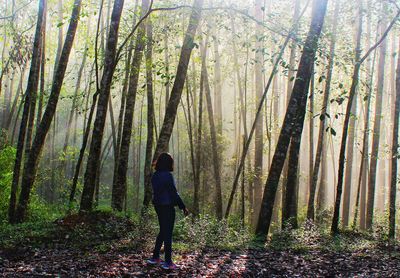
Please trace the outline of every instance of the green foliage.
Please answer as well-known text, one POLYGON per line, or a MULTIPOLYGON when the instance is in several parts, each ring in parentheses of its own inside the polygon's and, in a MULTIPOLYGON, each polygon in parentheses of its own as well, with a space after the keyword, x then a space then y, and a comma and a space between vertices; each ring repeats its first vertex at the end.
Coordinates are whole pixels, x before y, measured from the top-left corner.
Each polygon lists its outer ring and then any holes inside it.
POLYGON ((12 179, 13 168, 16 151, 14 147, 6 147, 0 151, 0 222, 2 222, 6 219, 9 201, 10 191, 12 179))
MULTIPOLYGON (((9 146, 1 150, 0 151, 0 223, 3 223, 7 221, 7 217, 13 172, 14 163, 16 152, 16 148, 9 146)), ((59 212, 55 207, 51 205, 45 204, 35 192, 32 192, 30 200, 28 217, 30 221, 46 220, 53 219, 60 216, 59 212)))
POLYGON ((35 247, 45 245, 64 244, 73 247, 85 250, 94 248, 98 251, 108 251, 112 246, 114 241, 127 236, 137 226, 137 222, 133 221, 129 218, 115 214, 110 211, 95 211, 87 214, 74 214, 66 216, 55 221, 51 221, 42 218, 16 225, 11 225, 6 223, 0 224, 0 249, 9 248, 35 247))
POLYGON ((272 235, 271 240, 267 243, 267 247, 277 251, 291 251, 301 253, 306 253, 311 250, 319 250, 329 252, 352 252, 372 249, 378 246, 386 245, 386 240, 385 236, 387 233, 383 230, 375 229, 373 233, 351 230, 342 230, 337 236, 331 236, 330 231, 330 227, 323 228, 321 225, 318 226, 309 221, 305 221, 297 230, 285 229, 272 235))
POLYGON ((231 249, 244 248, 250 240, 250 235, 249 231, 241 226, 240 219, 233 217, 227 220, 218 221, 216 218, 209 215, 201 215, 197 218, 191 218, 187 217, 182 219, 177 222, 174 231, 174 240, 181 241, 185 244, 192 250, 195 249, 211 248, 224 249, 231 249))
POLYGON ((15 248, 20 248, 28 245, 31 246, 37 246, 42 243, 46 243, 51 236, 58 235, 56 230, 56 226, 51 222, 45 221, 36 221, 32 222, 28 222, 16 225, 11 225, 6 223, 0 224, 0 249, 15 248))
POLYGON ((375 210, 374 214, 373 225, 373 229, 372 236, 378 240, 381 241, 386 241, 390 238, 388 236, 389 234, 389 225, 388 221, 389 217, 389 211, 387 210, 383 213, 379 213, 379 212, 375 210))

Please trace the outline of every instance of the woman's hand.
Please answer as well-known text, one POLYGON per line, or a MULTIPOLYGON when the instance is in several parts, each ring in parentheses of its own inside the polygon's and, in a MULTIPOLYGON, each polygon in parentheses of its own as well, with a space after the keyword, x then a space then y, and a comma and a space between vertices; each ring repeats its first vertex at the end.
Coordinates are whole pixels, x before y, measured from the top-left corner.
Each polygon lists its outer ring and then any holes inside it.
POLYGON ((190 212, 188 212, 190 211, 186 208, 183 209, 184 216, 188 216, 190 212))

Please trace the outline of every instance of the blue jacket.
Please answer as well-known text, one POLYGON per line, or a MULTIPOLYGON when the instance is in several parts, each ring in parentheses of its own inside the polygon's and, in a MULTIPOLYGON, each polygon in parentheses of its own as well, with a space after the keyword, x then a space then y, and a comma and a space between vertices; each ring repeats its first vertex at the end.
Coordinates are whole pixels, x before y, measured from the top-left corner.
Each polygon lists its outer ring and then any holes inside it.
POLYGON ((182 200, 177 191, 174 178, 171 172, 167 171, 156 171, 152 176, 151 180, 153 192, 153 204, 156 205, 174 205, 172 206, 178 205, 179 209, 184 209, 185 206, 182 200))

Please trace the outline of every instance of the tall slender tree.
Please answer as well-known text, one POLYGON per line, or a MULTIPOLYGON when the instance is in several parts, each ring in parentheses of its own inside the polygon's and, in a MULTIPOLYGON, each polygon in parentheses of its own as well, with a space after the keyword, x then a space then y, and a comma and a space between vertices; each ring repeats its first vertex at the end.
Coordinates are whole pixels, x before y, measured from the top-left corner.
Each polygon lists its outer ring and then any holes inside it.
MULTIPOLYGON (((355 140, 356 132, 356 119, 358 103, 357 98, 358 89, 356 89, 354 98, 350 113, 351 113, 350 121, 349 121, 347 149, 346 158, 345 175, 343 195, 342 216, 342 223, 343 227, 347 227, 349 225, 350 209, 350 201, 352 180, 354 149, 355 140)), ((361 41, 357 42, 358 38, 361 38, 363 30, 363 26, 359 25, 357 29, 355 38, 356 42, 360 44, 359 47, 361 47, 361 41)), ((360 58, 360 54, 356 52, 355 62, 360 58)), ((363 14, 359 14, 364 11, 360 11, 357 15, 363 18, 363 14)), ((358 5, 363 5, 361 0, 358 5)), ((358 23, 362 25, 362 20, 358 23)))
POLYGON ((207 60, 207 46, 208 42, 206 39, 206 43, 202 46, 202 72, 204 80, 203 83, 206 98, 206 102, 209 122, 211 139, 211 143, 213 160, 213 164, 215 184, 215 195, 216 215, 218 219, 222 219, 223 211, 222 200, 221 177, 221 172, 220 158, 218 149, 217 136, 217 132, 214 119, 214 113, 212 105, 211 92, 210 86, 208 78, 207 67, 206 58, 207 60))
MULTIPOLYGON (((256 123, 255 135, 254 139, 255 144, 254 151, 254 194, 253 223, 253 227, 257 221, 257 217, 259 213, 261 205, 262 193, 262 181, 263 159, 263 117, 258 117, 256 123)), ((254 67, 255 75, 255 87, 256 103, 258 103, 262 97, 263 93, 263 72, 262 74, 263 66, 263 41, 262 43, 263 30, 262 26, 256 23, 255 33, 256 39, 255 63, 254 67)), ((255 18, 260 21, 264 20, 263 19, 263 10, 265 9, 263 0, 255 0, 255 18)))
MULTIPOLYGON (((264 240, 270 226, 274 201, 281 174, 288 149, 290 139, 294 131, 293 122, 295 118, 300 122, 304 120, 307 96, 309 84, 312 72, 312 65, 314 62, 315 54, 318 46, 318 42, 324 21, 327 5, 327 0, 313 0, 313 11, 310 29, 304 46, 302 56, 298 68, 296 79, 285 117, 279 137, 265 187, 256 232, 264 240)), ((296 127, 301 128, 304 122, 296 124, 296 127)))
POLYGON ((91 143, 84 180, 84 185, 81 199, 80 210, 83 211, 89 211, 92 209, 96 178, 99 166, 99 160, 101 151, 101 147, 107 110, 108 100, 110 96, 110 93, 112 78, 116 64, 116 50, 118 39, 118 33, 124 0, 115 0, 112 13, 104 61, 104 70, 99 89, 99 96, 91 143))
MULTIPOLYGON (((376 97, 375 104, 375 117, 372 140, 372 146, 371 157, 370 170, 368 184, 367 206, 366 217, 366 228, 371 229, 372 227, 374 210, 375 200, 376 174, 379 154, 380 136, 381 129, 382 109, 382 102, 384 90, 385 70, 386 57, 387 45, 387 41, 388 40, 384 39, 381 44, 379 50, 378 72, 377 85, 376 97)), ((386 20, 382 18, 380 24, 380 31, 382 35, 385 31, 386 25, 386 20)), ((384 6, 382 11, 382 15, 386 15, 386 7, 384 6)))
MULTIPOLYGON (((324 148, 326 120, 327 116, 331 88, 331 84, 333 72, 334 64, 336 43, 336 39, 338 27, 339 12, 340 4, 340 0, 335 0, 335 8, 332 25, 331 41, 330 43, 329 58, 327 70, 327 78, 325 84, 324 95, 321 112, 320 113, 320 123, 318 135, 318 139, 316 153, 313 170, 308 203, 307 210, 307 218, 314 220, 315 214, 315 195, 317 186, 319 171, 321 165, 321 161, 323 154, 324 148)), ((321 185, 320 188, 321 191, 321 185)))
POLYGON ((38 17, 36 27, 32 56, 30 69, 25 97, 23 112, 20 127, 17 145, 17 149, 14 167, 9 206, 8 216, 11 223, 19 222, 15 214, 18 188, 20 177, 20 172, 23 159, 23 154, 29 114, 31 102, 31 98, 35 98, 37 91, 38 85, 41 55, 42 39, 42 33, 44 25, 44 12, 46 8, 47 2, 46 0, 40 0, 39 2, 38 17))
MULTIPOLYGON (((400 11, 398 11, 396 15, 383 33, 379 40, 360 58, 356 60, 353 73, 352 84, 349 93, 349 97, 347 105, 344 123, 343 128, 339 158, 338 177, 336 191, 336 197, 335 202, 333 220, 332 218, 331 232, 336 235, 339 231, 338 229, 339 221, 339 215, 343 186, 345 155, 347 138, 349 121, 350 121, 351 111, 352 104, 358 83, 360 69, 362 64, 369 56, 382 42, 393 27, 395 23, 400 17, 400 11)), ((357 45, 359 45, 358 41, 361 39, 357 37, 357 45)), ((361 50, 357 49, 358 53, 359 51, 361 57, 361 50)), ((362 14, 362 9, 359 13, 362 14)))
MULTIPOLYGON (((194 0, 193 9, 189 20, 189 24, 185 36, 178 64, 177 71, 174 83, 165 113, 163 124, 157 141, 157 145, 154 153, 153 160, 154 162, 156 160, 159 154, 168 149, 168 145, 170 140, 177 112, 178 107, 181 97, 187 73, 188 66, 192 50, 195 46, 194 39, 198 25, 199 25, 201 14, 201 9, 203 4, 203 0, 194 0)), ((145 207, 149 204, 144 203, 145 207)))
POLYGON ((393 134, 392 143, 392 168, 391 177, 390 192, 389 199, 390 197, 389 206, 389 238, 395 238, 396 212, 396 199, 398 180, 397 162, 399 155, 399 129, 400 107, 400 46, 400 41, 398 50, 399 49, 397 61, 396 82, 395 110, 394 113, 393 134))
POLYGON ((152 195, 151 181, 149 178, 151 174, 152 168, 152 163, 151 163, 153 147, 154 139, 154 126, 155 118, 154 107, 153 84, 152 72, 153 66, 152 50, 153 40, 153 32, 152 23, 150 18, 148 17, 146 27, 146 59, 146 76, 147 98, 147 134, 146 149, 144 169, 144 204, 148 203, 152 195))
MULTIPOLYGON (((142 22, 138 29, 138 33, 136 39, 136 43, 131 66, 130 71, 128 90, 127 94, 125 111, 120 148, 117 150, 118 154, 118 160, 115 166, 112 195, 112 207, 120 212, 123 207, 124 197, 126 190, 126 179, 132 130, 133 118, 134 109, 138 87, 140 70, 144 49, 146 44, 145 39, 146 30, 144 21, 142 22)), ((141 8, 141 17, 143 17, 147 12, 149 8, 149 0, 143 0, 141 8)))
POLYGON ((55 114, 59 97, 65 74, 74 39, 78 24, 82 0, 75 0, 73 6, 70 22, 59 61, 58 61, 53 80, 50 96, 48 102, 31 147, 28 158, 25 163, 22 179, 22 183, 21 192, 16 212, 16 221, 21 222, 25 219, 31 190, 36 177, 38 162, 45 142, 46 136, 49 130, 55 114))

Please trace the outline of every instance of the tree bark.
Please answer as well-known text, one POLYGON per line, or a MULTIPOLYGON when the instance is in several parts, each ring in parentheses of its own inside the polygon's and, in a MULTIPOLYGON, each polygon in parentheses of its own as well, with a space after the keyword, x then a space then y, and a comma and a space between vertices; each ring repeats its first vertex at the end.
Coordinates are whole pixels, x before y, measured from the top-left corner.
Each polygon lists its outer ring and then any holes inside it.
MULTIPOLYGON (((63 153, 64 158, 61 162, 61 166, 60 168, 62 172, 66 174, 66 171, 65 166, 67 163, 66 158, 67 160, 67 150, 69 142, 70 132, 71 134, 70 130, 72 125, 74 113, 77 108, 77 102, 78 94, 80 87, 83 71, 86 64, 88 45, 86 41, 84 48, 84 50, 81 64, 78 73, 75 86, 74 94, 73 96, 71 109, 69 113, 66 129, 66 132, 65 139, 62 151, 63 153)), ((88 39, 89 35, 89 31, 90 27, 88 26, 86 36, 88 39)))
MULTIPOLYGON (((395 101, 394 120, 393 127, 392 150, 392 159, 391 157, 392 165, 391 178, 390 191, 389 214, 389 238, 394 239, 395 237, 396 208, 396 197, 398 180, 397 171, 397 160, 399 156, 398 149, 399 151, 399 138, 398 140, 399 132, 400 103, 400 52, 398 53, 397 63, 396 80, 396 92, 395 101)), ((399 51, 400 51, 400 42, 399 44, 399 51)))
POLYGON ((5 125, 5 129, 8 130, 10 129, 13 116, 17 109, 18 101, 22 95, 22 100, 23 98, 23 84, 25 72, 25 64, 21 70, 19 82, 16 94, 15 94, 12 106, 11 107, 10 113, 7 118, 7 121, 5 125))
POLYGON ((358 32, 357 33, 355 51, 355 62, 352 79, 352 82, 349 94, 349 98, 346 111, 344 124, 343 128, 341 148, 340 150, 338 176, 338 182, 336 190, 336 196, 334 208, 334 213, 332 221, 331 230, 333 234, 338 234, 339 216, 341 198, 343 187, 344 172, 345 154, 351 114, 354 99, 358 85, 359 79, 359 75, 361 64, 361 43, 363 11, 361 10, 363 9, 362 0, 359 0, 358 32))
MULTIPOLYGON (((348 127, 351 114, 350 112, 353 100, 358 83, 359 72, 361 65, 376 48, 380 45, 392 28, 398 19, 400 15, 400 11, 398 11, 396 15, 388 27, 383 33, 381 37, 366 53, 361 59, 357 59, 354 68, 352 83, 351 88, 349 94, 349 99, 348 104, 346 110, 345 119, 344 123, 342 136, 341 147, 339 157, 338 182, 337 180, 336 196, 333 219, 332 218, 331 232, 336 235, 339 231, 338 229, 339 219, 339 214, 343 183, 344 171, 345 156, 348 127)), ((358 47, 357 51, 362 52, 358 47)), ((357 38, 357 41, 361 40, 361 38, 357 38)), ((358 41, 357 44, 359 47, 360 43, 358 41)), ((360 26, 362 23, 359 22, 360 26)))
MULTIPOLYGON (((366 204, 367 186, 367 180, 369 169, 369 141, 371 114, 371 107, 373 87, 374 73, 375 75, 376 50, 374 50, 373 58, 368 58, 367 62, 368 62, 367 68, 368 84, 367 100, 365 104, 365 109, 366 113, 365 115, 363 137, 362 153, 362 157, 360 165, 360 169, 358 183, 358 189, 355 209, 354 222, 354 227, 356 226, 355 222, 356 223, 359 213, 360 217, 359 225, 361 229, 365 229, 366 204)), ((371 1, 368 1, 368 5, 367 10, 368 10, 367 33, 371 35, 371 1)), ((368 36, 367 42, 367 46, 368 50, 371 46, 370 36, 368 36)), ((376 34, 376 39, 378 39, 378 34, 376 34)))
POLYGON ((187 72, 189 62, 192 50, 195 46, 194 39, 201 15, 201 9, 203 4, 203 0, 195 0, 183 44, 178 64, 177 72, 169 101, 166 110, 162 126, 153 158, 153 162, 158 158, 159 154, 168 149, 168 145, 170 140, 175 120, 178 106, 180 101, 187 72))
MULTIPOLYGON (((47 10, 47 6, 44 12, 44 17, 43 21, 44 26, 42 36, 42 46, 40 74, 40 88, 38 105, 37 118, 36 123, 40 123, 42 116, 43 104, 43 100, 45 92, 45 76, 46 56, 45 46, 46 36, 46 32, 47 10)), ((38 127, 40 125, 37 125, 37 129, 38 127)))
POLYGON ((100 161, 99 160, 101 151, 101 147, 107 111, 108 101, 110 96, 110 92, 113 74, 116 63, 116 50, 118 38, 118 32, 124 0, 115 0, 111 20, 110 27, 104 60, 104 70, 100 86, 98 102, 91 143, 84 180, 84 185, 81 200, 80 211, 88 211, 92 210, 94 192, 97 173, 100 161))
MULTIPOLYGON (((257 117, 256 124, 254 140, 255 140, 254 157, 254 179, 253 183, 254 187, 254 191, 253 226, 257 223, 257 217, 259 213, 261 205, 262 195, 262 181, 263 159, 263 117, 257 117)), ((256 103, 259 103, 262 97, 263 93, 263 72, 262 74, 263 66, 263 54, 262 47, 263 49, 262 34, 262 26, 256 23, 256 27, 255 30, 256 34, 255 57, 255 63, 254 67, 255 73, 255 93, 256 103)), ((263 9, 264 9, 262 0, 256 0, 255 5, 255 18, 260 21, 264 20, 263 19, 263 9)), ((265 114, 262 110, 260 114, 265 114)))
MULTIPOLYGON (((380 46, 378 68, 378 73, 377 88, 375 104, 375 118, 373 131, 370 170, 368 184, 367 206, 366 217, 366 228, 371 230, 373 221, 375 195, 376 179, 376 175, 379 151, 380 134, 382 113, 382 104, 384 85, 387 42, 385 38, 380 46)), ((382 19, 380 28, 382 34, 386 26, 385 20, 382 19)))
MULTIPOLYGON (((225 213, 225 218, 229 217, 230 210, 236 190, 241 172, 244 165, 246 156, 248 152, 250 145, 256 126, 256 121, 254 121, 249 134, 247 138, 247 125, 246 121, 243 121, 246 140, 236 172, 232 188, 225 213)), ((270 87, 274 79, 275 74, 277 71, 278 66, 281 61, 285 49, 293 35, 296 29, 296 25, 287 36, 285 41, 281 47, 274 64, 274 66, 267 83, 262 96, 258 105, 257 111, 255 115, 256 120, 260 116, 270 87)), ((242 118, 245 118, 247 113, 245 108, 247 103, 244 99, 246 98, 246 89, 243 94, 240 95, 242 110, 241 109, 242 118)), ((234 56, 235 66, 238 66, 238 62, 236 57, 236 47, 235 40, 233 37, 233 50, 234 56)), ((240 75, 238 69, 237 71, 238 87, 241 88, 240 75)), ((231 27, 232 25, 233 34, 235 34, 234 26, 232 21, 231 27)), ((252 202, 251 194, 249 194, 250 204, 252 202)), ((305 10, 304 8, 302 15, 304 14, 305 10)), ((250 193, 253 191, 249 188, 250 193)), ((250 210, 253 207, 250 205, 250 210)), ((249 154, 248 159, 251 158, 249 154)))
MULTIPOLYGON (((293 120, 293 129, 289 148, 288 169, 287 178, 285 186, 285 196, 282 211, 282 226, 285 227, 297 228, 298 226, 297 218, 298 192, 298 186, 299 158, 302 135, 304 124, 305 112, 307 100, 307 91, 301 98, 297 113, 293 120)), ((314 78, 314 62, 311 62, 310 67, 311 76, 308 79, 308 85, 310 85, 311 78, 314 78)), ((311 87, 310 90, 311 95, 313 91, 311 87)), ((308 159, 312 160, 312 156, 308 159)), ((295 88, 294 86, 293 93, 295 88)))
MULTIPOLYGON (((202 140, 203 118, 203 103, 204 81, 204 74, 202 70, 200 74, 200 79, 198 107, 198 114, 196 138, 196 152, 195 165, 194 188, 194 199, 193 203, 194 205, 193 209, 194 211, 194 215, 198 215, 200 211, 199 201, 200 185, 200 172, 202 160, 202 140)), ((195 84, 195 79, 194 82, 195 84)), ((196 114, 195 117, 196 119, 196 114)))
MULTIPOLYGON (((291 43, 290 48, 290 53, 289 64, 287 88, 286 97, 286 105, 287 107, 292 91, 293 87, 292 83, 294 79, 295 75, 295 67, 296 53, 297 45, 295 40, 294 39, 291 43)), ((294 10, 293 18, 292 22, 294 25, 297 21, 299 17, 300 9, 300 0, 296 0, 294 10)), ((294 36, 297 36, 298 30, 297 26, 294 32, 294 36)))
POLYGON ((56 71, 57 65, 59 61, 61 54, 63 46, 63 2, 62 0, 58 0, 57 5, 57 10, 58 22, 57 26, 58 30, 57 44, 57 48, 55 60, 54 65, 54 72, 56 71))
MULTIPOLYGON (((317 187, 318 178, 321 161, 323 156, 325 141, 326 141, 325 136, 326 119, 328 114, 328 108, 331 88, 331 84, 333 72, 335 56, 336 38, 337 34, 340 3, 340 0, 336 0, 335 4, 334 19, 332 26, 331 42, 330 46, 329 55, 329 59, 327 71, 327 77, 325 85, 324 96, 322 107, 320 115, 320 124, 319 129, 317 146, 316 153, 313 170, 308 203, 307 210, 307 218, 313 220, 314 220, 315 216, 315 195, 317 187)), ((321 176, 320 190, 321 190, 322 178, 321 176)))
MULTIPOLYGON (((123 127, 120 148, 118 151, 118 160, 115 166, 112 195, 112 206, 114 210, 122 211, 124 202, 124 197, 126 190, 126 177, 129 159, 129 153, 132 131, 133 117, 134 109, 138 87, 139 76, 145 42, 146 29, 143 22, 139 27, 136 39, 136 43, 131 66, 131 70, 129 80, 129 86, 127 94, 125 111, 123 127)), ((143 17, 149 6, 148 0, 142 0, 141 15, 143 17)))
POLYGON ((144 203, 145 205, 150 203, 152 196, 151 178, 152 166, 152 156, 154 137, 154 125, 155 117, 154 108, 153 85, 152 69, 153 63, 152 53, 153 35, 151 19, 148 17, 146 27, 147 40, 146 47, 146 75, 147 97, 147 136, 146 149, 144 171, 144 203))
POLYGON ((219 47, 218 32, 217 27, 213 21, 213 39, 214 57, 215 61, 214 68, 214 100, 215 114, 216 124, 218 136, 222 136, 222 126, 223 128, 222 119, 222 91, 221 68, 221 61, 219 47))
MULTIPOLYGON (((355 132, 356 126, 357 104, 357 89, 356 89, 352 106, 350 111, 351 115, 349 125, 346 159, 346 164, 345 175, 343 196, 342 215, 342 225, 345 229, 349 224, 350 208, 350 201, 352 180, 353 162, 354 150, 355 132)), ((363 28, 362 26, 357 26, 356 40, 357 42, 357 38, 362 36, 362 32, 363 28), (361 34, 357 33, 361 32, 361 34)), ((360 58, 357 53, 356 54, 356 59, 360 58)), ((360 13, 359 16, 364 17, 360 13)), ((361 7, 363 2, 360 2, 361 7)))
POLYGON ((291 136, 294 130, 292 123, 296 116, 305 113, 305 103, 312 71, 312 65, 314 61, 318 41, 324 20, 327 4, 326 0, 319 1, 315 0, 313 3, 313 12, 310 30, 305 43, 297 72, 297 76, 284 120, 271 165, 264 191, 259 218, 256 230, 256 233, 264 240, 270 226, 276 192, 286 156, 291 136))
POLYGON ((10 223, 20 222, 16 214, 16 208, 17 194, 20 176, 20 172, 23 159, 24 143, 25 143, 30 107, 31 103, 31 98, 34 98, 38 88, 38 83, 40 67, 40 61, 42 42, 42 32, 44 17, 44 12, 46 8, 47 0, 40 0, 39 5, 38 16, 35 34, 30 70, 28 80, 23 109, 23 111, 18 138, 16 156, 14 166, 10 198, 8 215, 10 223))
POLYGON ((220 158, 218 150, 217 134, 214 119, 214 114, 212 105, 210 85, 209 84, 206 59, 207 59, 207 49, 208 39, 203 46, 202 53, 202 71, 204 79, 203 83, 205 92, 207 109, 210 128, 211 142, 212 151, 213 159, 213 166, 215 183, 216 189, 215 193, 215 197, 216 215, 219 220, 222 219, 223 213, 222 199, 221 178, 220 158))
POLYGON ((48 132, 55 113, 61 89, 67 66, 75 35, 78 23, 82 0, 75 0, 72 12, 71 19, 61 55, 57 65, 57 68, 55 72, 50 95, 42 120, 39 125, 38 130, 33 141, 29 156, 25 164, 22 179, 22 188, 16 212, 16 218, 17 222, 22 222, 25 218, 31 189, 35 180, 36 173, 41 151, 44 145, 45 139, 48 132))

